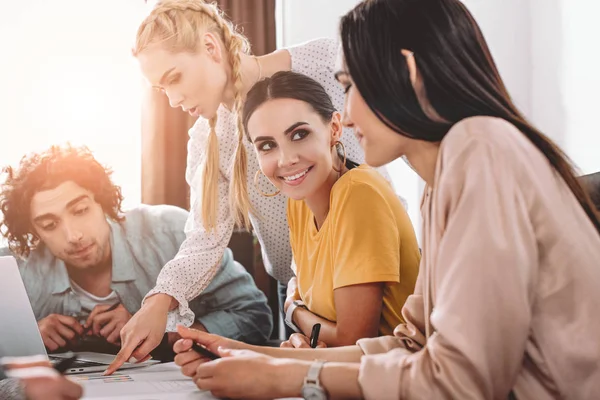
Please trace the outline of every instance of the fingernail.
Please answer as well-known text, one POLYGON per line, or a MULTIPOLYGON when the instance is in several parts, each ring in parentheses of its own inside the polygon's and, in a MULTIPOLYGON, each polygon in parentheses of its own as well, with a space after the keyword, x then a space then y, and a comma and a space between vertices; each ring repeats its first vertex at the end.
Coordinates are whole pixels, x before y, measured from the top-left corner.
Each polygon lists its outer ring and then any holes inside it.
POLYGON ((130 363, 137 363, 138 360, 134 357, 132 357, 127 361, 130 363))

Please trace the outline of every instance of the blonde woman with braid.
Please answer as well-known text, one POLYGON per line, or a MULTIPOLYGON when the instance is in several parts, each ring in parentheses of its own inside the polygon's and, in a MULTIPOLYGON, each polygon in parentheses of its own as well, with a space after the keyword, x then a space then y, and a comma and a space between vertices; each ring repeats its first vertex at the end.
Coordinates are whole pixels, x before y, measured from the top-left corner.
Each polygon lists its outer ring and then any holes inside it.
MULTIPOLYGON (((107 375, 129 359, 142 360, 159 344, 166 330, 174 332, 177 324, 190 325, 195 318, 187 303, 206 288, 217 270, 236 224, 245 227, 252 225, 263 250, 263 260, 268 273, 282 284, 284 299, 286 283, 293 277, 288 227, 286 219, 286 199, 282 196, 264 197, 261 192, 269 192, 268 181, 262 176, 258 189, 252 184, 259 167, 252 145, 244 138, 240 112, 245 95, 256 82, 279 71, 292 71, 304 74, 318 81, 326 90, 338 110, 343 108, 344 93, 333 77, 338 46, 334 40, 320 39, 259 57, 251 55, 248 40, 237 31, 216 6, 199 0, 167 0, 158 2, 139 27, 133 52, 147 81, 155 88, 165 92, 172 107, 180 107, 199 119, 190 130, 186 178, 191 189, 191 212, 186 227, 186 238, 175 258, 164 266, 153 289, 147 295, 140 310, 121 331, 122 349, 107 371, 107 375)), ((364 163, 364 155, 353 133, 345 128, 342 137, 349 158, 359 163, 364 163)))

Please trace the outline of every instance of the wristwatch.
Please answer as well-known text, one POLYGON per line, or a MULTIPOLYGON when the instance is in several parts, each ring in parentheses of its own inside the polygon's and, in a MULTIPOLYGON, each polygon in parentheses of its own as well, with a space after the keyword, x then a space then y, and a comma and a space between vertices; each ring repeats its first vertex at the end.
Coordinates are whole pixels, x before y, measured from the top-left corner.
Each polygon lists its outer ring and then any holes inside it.
POLYGON ((321 371, 326 361, 320 360, 316 360, 310 367, 306 377, 305 376, 304 383, 302 389, 302 397, 306 400, 327 400, 327 395, 324 389, 320 384, 319 377, 321 371))
POLYGON ((298 333, 302 331, 294 324, 292 317, 293 317, 293 315, 294 311, 299 307, 307 309, 306 305, 300 300, 295 300, 288 308, 285 315, 285 323, 293 330, 298 333))

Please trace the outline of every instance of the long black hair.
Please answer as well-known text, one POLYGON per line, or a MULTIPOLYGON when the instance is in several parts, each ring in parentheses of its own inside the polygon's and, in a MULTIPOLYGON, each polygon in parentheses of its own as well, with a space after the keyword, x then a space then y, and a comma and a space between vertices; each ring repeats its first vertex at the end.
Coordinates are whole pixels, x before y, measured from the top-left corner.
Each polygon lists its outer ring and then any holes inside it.
MULTIPOLYGON (((242 113, 242 121, 244 130, 249 141, 251 141, 248 132, 247 126, 250 118, 259 106, 272 99, 292 99, 302 101, 310 105, 315 112, 327 123, 331 121, 333 114, 337 111, 334 106, 330 97, 320 83, 309 77, 299 73, 288 71, 280 71, 258 82, 251 88, 246 97, 242 113)), ((352 161, 346 158, 346 168, 351 169, 358 165, 352 161)), ((343 160, 343 156, 337 149, 338 156, 343 160)))
POLYGON ((364 0, 341 19, 340 31, 346 66, 355 85, 370 108, 385 125, 406 137, 433 142, 440 142, 453 125, 466 118, 474 116, 490 116, 504 119, 515 126, 541 151, 572 191, 600 234, 600 215, 592 203, 588 194, 577 180, 572 163, 562 150, 530 123, 515 106, 500 76, 479 26, 460 0, 364 0), (401 49, 414 52, 427 100, 440 118, 433 119, 427 115, 420 104, 410 79, 408 66, 401 49))

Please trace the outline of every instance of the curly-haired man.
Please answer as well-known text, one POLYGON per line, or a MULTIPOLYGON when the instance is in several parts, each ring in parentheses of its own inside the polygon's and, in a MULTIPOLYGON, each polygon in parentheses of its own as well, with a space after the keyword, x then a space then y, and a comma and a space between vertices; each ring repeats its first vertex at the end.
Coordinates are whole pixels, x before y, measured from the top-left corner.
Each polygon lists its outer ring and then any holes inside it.
MULTIPOLYGON (((185 238, 184 228, 188 213, 178 207, 142 205, 122 213, 121 204, 123 199, 120 188, 112 183, 110 170, 101 165, 86 147, 54 146, 47 150, 24 157, 17 168, 5 167, 6 177, 0 192, 0 209, 4 217, 0 229, 10 248, 0 251, 0 255, 12 253, 20 258, 19 268, 34 310, 45 346, 51 351, 68 349, 86 335, 92 335, 114 344, 119 344, 121 327, 140 309, 142 299, 153 286, 162 266, 174 257, 185 238), (108 309, 118 303, 118 308, 108 309)), ((265 297, 242 266, 233 260, 230 250, 223 257, 221 267, 206 290, 191 303, 196 316, 195 328, 249 342, 261 342, 269 338, 272 327, 272 316, 265 297)))

